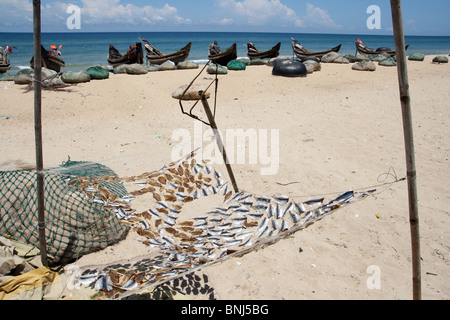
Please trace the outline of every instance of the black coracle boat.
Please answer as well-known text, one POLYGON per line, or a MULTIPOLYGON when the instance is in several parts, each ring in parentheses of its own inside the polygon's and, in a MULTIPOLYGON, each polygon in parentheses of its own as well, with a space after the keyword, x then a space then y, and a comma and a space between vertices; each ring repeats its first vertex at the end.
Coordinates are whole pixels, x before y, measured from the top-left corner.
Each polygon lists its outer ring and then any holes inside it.
POLYGON ((143 64, 143 51, 141 43, 137 43, 133 46, 131 45, 125 54, 121 54, 111 43, 109 46, 109 53, 107 59, 109 64, 114 67, 123 64, 143 64))
MULTIPOLYGON (((374 55, 380 54, 388 56, 392 56, 396 55, 396 51, 386 47, 381 47, 375 50, 363 44, 361 40, 357 39, 355 43, 357 52, 361 54, 374 55)), ((410 45, 406 45, 404 50, 407 50, 409 46, 410 45)))
MULTIPOLYGON (((50 45, 51 49, 47 51, 41 44, 41 66, 55 71, 60 72, 61 67, 65 67, 65 62, 60 58, 61 52, 56 49, 58 48, 54 45, 50 45)), ((34 69, 34 56, 33 56, 30 61, 30 68, 34 69)), ((59 49, 63 46, 61 45, 60 45, 59 49)))
POLYGON ((215 64, 219 64, 223 66, 225 66, 231 61, 237 59, 237 53, 236 42, 227 49, 223 51, 219 48, 216 41, 214 41, 209 47, 208 46, 209 50, 208 58, 211 62, 215 64))
POLYGON ((339 52, 340 48, 341 48, 341 44, 329 50, 318 52, 313 52, 309 51, 299 44, 298 41, 293 38, 291 38, 292 47, 295 54, 299 59, 301 59, 313 57, 321 58, 325 55, 331 52, 339 52))
POLYGON ((147 60, 152 64, 159 65, 167 61, 171 61, 176 64, 184 61, 188 58, 190 51, 192 43, 190 42, 184 47, 176 52, 169 54, 165 54, 160 51, 149 43, 146 39, 140 38, 140 40, 144 43, 145 53, 146 51, 147 60))
POLYGON ((251 59, 260 59, 271 58, 275 58, 279 56, 279 51, 281 46, 281 42, 280 42, 274 46, 274 47, 269 50, 265 51, 261 51, 256 48, 253 43, 249 42, 248 44, 247 42, 247 56, 251 59))

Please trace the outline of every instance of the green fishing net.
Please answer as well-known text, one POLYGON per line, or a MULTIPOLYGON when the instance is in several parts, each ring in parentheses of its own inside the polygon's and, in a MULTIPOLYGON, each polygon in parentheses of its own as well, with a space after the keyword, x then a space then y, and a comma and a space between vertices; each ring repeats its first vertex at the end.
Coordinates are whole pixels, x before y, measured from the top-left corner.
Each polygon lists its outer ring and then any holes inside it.
MULTIPOLYGON (((109 177, 97 185, 116 198, 124 197, 128 194, 120 179, 113 180, 117 175, 109 168, 98 163, 90 162, 75 162, 70 159, 59 167, 44 171, 45 226, 46 230, 47 253, 53 264, 65 263, 88 253, 102 249, 109 245, 117 242, 125 237, 130 228, 120 223, 120 219, 116 215, 118 208, 110 205, 97 194, 86 192, 89 187, 89 179, 104 177, 109 177)), ((14 171, 0 171, 0 235, 39 247, 39 240, 36 173, 34 170, 16 170, 14 171)))

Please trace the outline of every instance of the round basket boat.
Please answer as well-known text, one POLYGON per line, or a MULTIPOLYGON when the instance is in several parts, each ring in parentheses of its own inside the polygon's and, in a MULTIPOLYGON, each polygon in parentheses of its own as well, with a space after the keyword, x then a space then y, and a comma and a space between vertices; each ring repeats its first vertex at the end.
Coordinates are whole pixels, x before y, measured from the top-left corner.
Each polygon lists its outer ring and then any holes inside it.
POLYGON ((272 74, 276 76, 293 77, 306 77, 307 75, 307 71, 306 67, 302 62, 288 59, 289 60, 277 60, 274 64, 272 72, 272 74))

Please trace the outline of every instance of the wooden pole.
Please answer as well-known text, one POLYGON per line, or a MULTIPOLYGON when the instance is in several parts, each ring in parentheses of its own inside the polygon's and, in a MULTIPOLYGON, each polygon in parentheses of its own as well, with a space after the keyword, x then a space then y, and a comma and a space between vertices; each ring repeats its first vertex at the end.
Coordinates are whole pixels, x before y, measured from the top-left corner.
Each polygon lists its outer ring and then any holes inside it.
POLYGON ((199 92, 199 93, 201 97, 201 101, 203 105, 206 114, 208 118, 209 122, 210 125, 213 130, 218 146, 218 147, 221 152, 230 178, 235 192, 239 192, 239 191, 233 172, 227 156, 227 154, 224 146, 219 132, 212 113, 206 98, 202 91, 199 92))
POLYGON ((46 245, 45 222, 44 195, 43 155, 42 148, 42 135, 41 112, 41 64, 41 12, 40 8, 41 4, 40 0, 33 0, 34 52, 34 115, 36 159, 37 194, 38 216, 39 239, 41 259, 43 265, 48 266, 46 245))
POLYGON ((416 183, 415 155, 414 151, 413 128, 410 103, 409 86, 405 45, 403 26, 403 22, 401 6, 401 0, 391 0, 391 6, 397 59, 400 94, 404 132, 405 151, 406 155, 407 177, 408 188, 409 210, 411 237, 412 252, 413 292, 413 300, 421 300, 421 273, 420 250, 419 224, 418 205, 416 183))

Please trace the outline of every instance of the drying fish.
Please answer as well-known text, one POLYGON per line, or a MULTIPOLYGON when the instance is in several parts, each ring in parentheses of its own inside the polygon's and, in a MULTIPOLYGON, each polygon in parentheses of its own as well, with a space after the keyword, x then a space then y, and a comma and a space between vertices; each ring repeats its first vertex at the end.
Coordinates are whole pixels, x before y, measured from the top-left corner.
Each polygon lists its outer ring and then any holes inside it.
POLYGON ((275 212, 276 212, 274 207, 272 204, 268 206, 267 215, 268 218, 272 218, 270 217, 274 216, 275 212))
POLYGON ((231 227, 232 224, 229 222, 228 223, 220 224, 222 225, 217 225, 216 228, 220 229, 224 230, 222 229, 227 229, 231 227))
POLYGON ((173 195, 164 195, 164 197, 165 201, 174 202, 178 201, 177 200, 177 197, 173 195))
POLYGON ((139 222, 139 225, 142 226, 143 229, 147 229, 151 226, 150 225, 146 220, 143 220, 139 222))
POLYGON ((263 229, 268 225, 269 220, 266 216, 261 222, 258 227, 258 230, 262 230, 263 229))
POLYGON ((230 198, 233 192, 231 190, 227 192, 224 197, 224 202, 227 202, 230 198))
POLYGON ((220 218, 212 218, 214 219, 209 219, 209 222, 214 225, 219 223, 223 220, 220 218))
POLYGON ((290 217, 293 223, 295 224, 299 222, 300 220, 300 218, 296 212, 292 211, 290 213, 290 217))
POLYGON ((198 189, 195 189, 193 194, 193 198, 196 199, 198 199, 200 195, 200 193, 198 189))
POLYGON ((290 202, 284 210, 282 214, 282 217, 284 217, 286 213, 290 211, 294 206, 292 202, 290 202))
POLYGON ((261 218, 263 215, 262 213, 257 212, 253 213, 249 214, 249 215, 253 220, 257 220, 261 218))
POLYGON ((285 195, 281 195, 281 196, 274 197, 274 198, 279 204, 283 206, 284 205, 289 201, 289 197, 285 195))
POLYGON ((256 201, 260 204, 262 204, 266 205, 270 203, 271 199, 269 197, 259 196, 260 197, 255 197, 256 201))
POLYGON ((235 217, 237 218, 233 218, 232 220, 234 224, 240 225, 245 222, 247 218, 245 217, 235 217))
POLYGON ((252 207, 255 208, 253 209, 260 211, 258 210, 264 211, 268 209, 268 206, 264 204, 259 204, 252 207))
POLYGON ((312 206, 320 204, 323 202, 324 198, 312 198, 304 202, 306 204, 310 206, 312 206))
POLYGON ((251 194, 245 194, 247 195, 242 195, 244 196, 240 197, 238 201, 241 202, 242 202, 248 199, 253 195, 251 194))
POLYGON ((112 290, 112 283, 110 278, 105 274, 104 274, 100 276, 100 278, 96 281, 95 288, 96 290, 103 291, 108 291, 112 290))
POLYGON ((169 207, 169 205, 164 201, 158 201, 157 204, 158 205, 162 207, 163 208, 168 209, 169 207))
POLYGON ((79 276, 76 278, 79 283, 86 286, 91 284, 93 282, 97 280, 102 274, 98 273, 93 273, 95 274, 88 274, 79 276))
POLYGON ((331 202, 344 202, 349 200, 354 197, 354 192, 352 191, 348 191, 344 193, 343 193, 340 195, 333 201, 331 202))
POLYGON ((244 222, 243 226, 247 228, 252 227, 254 227, 258 225, 258 222, 256 221, 251 221, 249 222, 244 222))
POLYGON ((161 195, 157 193, 153 193, 153 198, 158 201, 161 201, 162 200, 161 195))
POLYGON ((304 213, 306 210, 303 204, 304 203, 298 203, 294 202, 295 208, 298 212, 300 214, 304 213))
POLYGON ((160 218, 160 215, 156 211, 152 209, 148 209, 147 212, 151 215, 155 217, 160 218))
POLYGON ((244 215, 248 213, 249 213, 250 210, 248 208, 244 207, 240 207, 236 209, 233 211, 239 215, 244 215))
POLYGON ((193 197, 189 196, 186 196, 183 200, 183 201, 181 202, 186 203, 190 202, 194 200, 193 197))
POLYGON ((238 235, 235 236, 236 239, 241 240, 242 240, 252 235, 254 233, 252 232, 246 232, 242 233, 238 235))
POLYGON ((278 203, 276 207, 275 217, 278 219, 280 219, 282 217, 283 213, 283 211, 280 205, 278 203))

